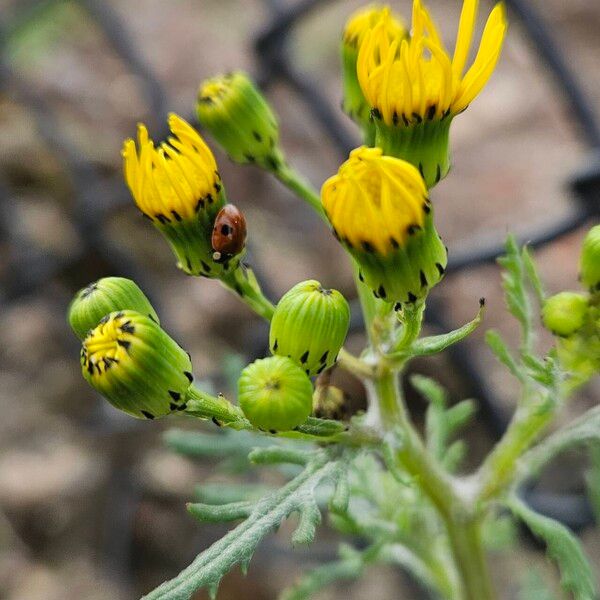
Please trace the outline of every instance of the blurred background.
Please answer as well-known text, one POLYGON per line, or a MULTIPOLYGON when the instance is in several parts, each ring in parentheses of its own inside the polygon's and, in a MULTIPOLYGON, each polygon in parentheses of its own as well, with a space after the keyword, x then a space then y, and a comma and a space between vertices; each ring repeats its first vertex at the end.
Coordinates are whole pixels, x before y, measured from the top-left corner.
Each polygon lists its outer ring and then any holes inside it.
MULTIPOLYGON (((167 111, 191 118, 199 81, 221 71, 243 68, 256 75, 281 118, 283 145, 291 162, 318 187, 333 172, 360 138, 340 110, 339 38, 345 19, 361 2, 319 0, 0 0, 0 547, 0 598, 15 600, 133 599, 175 574, 225 531, 220 526, 196 525, 184 510, 198 482, 222 481, 228 475, 170 452, 161 441, 161 431, 179 422, 139 422, 116 412, 85 385, 78 368, 78 343, 65 322, 66 307, 76 289, 103 275, 134 277, 152 300, 164 325, 192 354, 195 373, 216 391, 227 391, 242 365, 265 352, 267 327, 216 282, 184 277, 159 234, 141 219, 122 180, 120 150, 123 139, 134 134, 137 121, 147 123, 155 140, 164 136, 167 111)), ((449 247, 453 269, 434 291, 428 316, 432 330, 457 326, 474 316, 481 295, 488 300, 485 328, 496 327, 513 341, 518 331, 504 310, 498 269, 493 261, 508 230, 540 245, 536 253, 549 293, 576 287, 578 254, 585 227, 599 218, 600 132, 592 119, 600 114, 600 5, 596 0, 509 0, 510 31, 500 64, 481 97, 453 125, 453 171, 433 193, 439 228, 449 247)), ((353 298, 352 278, 342 251, 311 210, 257 168, 235 166, 213 145, 230 199, 244 210, 249 224, 250 260, 274 300, 301 279, 315 278, 353 298)), ((504 427, 515 401, 515 386, 482 343, 482 330, 450 356, 415 364, 415 371, 439 375, 456 401, 469 395, 482 401, 478 419, 466 432, 470 449, 465 470, 477 465, 504 427)), ((313 548, 292 552, 286 530, 268 539, 255 555, 246 579, 236 569, 223 582, 219 599, 272 599, 304 570, 334 557, 339 538, 324 526, 313 548)), ((600 536, 585 494, 586 457, 575 453, 561 458, 527 495, 532 505, 577 530, 596 570, 600 565, 600 536)), ((533 540, 522 533, 518 552, 496 552, 492 565, 502 600, 518 598, 522 577, 539 577, 556 587, 556 575, 533 540)), ((399 569, 373 568, 361 581, 330 588, 317 598, 427 598, 399 569)), ((427 1, 449 44, 453 44, 460 7, 459 0, 427 1)), ((566 421, 598 401, 598 382, 582 391, 561 417, 566 421)), ((359 385, 346 382, 355 410, 365 402, 359 385)), ((408 397, 417 420, 425 405, 417 395, 408 397)), ((403 15, 410 15, 409 0, 390 4, 403 15)), ((492 4, 482 1, 480 26, 492 4)), ((541 334, 539 348, 549 348, 551 339, 541 334)), ((359 329, 349 341, 360 349, 359 329)))

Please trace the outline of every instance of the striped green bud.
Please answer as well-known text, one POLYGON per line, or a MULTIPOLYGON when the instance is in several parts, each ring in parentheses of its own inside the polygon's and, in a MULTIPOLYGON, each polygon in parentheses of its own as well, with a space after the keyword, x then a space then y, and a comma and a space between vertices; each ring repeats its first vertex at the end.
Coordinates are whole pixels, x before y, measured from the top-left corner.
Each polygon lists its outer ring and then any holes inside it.
POLYGON ((585 238, 583 244, 580 259, 580 279, 585 288, 592 293, 600 292, 600 225, 596 225, 590 229, 585 238))
POLYGON ((274 356, 255 361, 243 370, 238 383, 238 400, 246 418, 257 428, 268 431, 288 431, 302 424, 311 413, 313 388, 310 379, 290 358, 274 356))
POLYGON ((188 353, 184 350, 150 317, 132 310, 124 310, 106 315, 96 327, 88 333, 82 344, 81 361, 83 377, 115 407, 137 418, 153 419, 186 409, 186 393, 193 380, 191 361, 188 353))
POLYGON ((542 318, 544 326, 555 335, 563 337, 570 336, 582 328, 586 322, 588 310, 588 298, 583 294, 566 291, 557 294, 545 300, 542 310, 542 318))
POLYGON ((278 170, 284 160, 278 145, 279 129, 276 117, 267 101, 248 76, 242 72, 234 72, 206 80, 202 83, 198 94, 197 109, 198 120, 222 146, 234 162, 241 163, 256 163, 269 170, 278 170))
POLYGON ((336 290, 324 289, 318 281, 308 280, 297 284, 282 297, 276 308, 271 322, 270 335, 270 348, 273 354, 290 357, 309 375, 317 375, 334 364, 348 332, 350 316, 349 306, 342 294, 336 290))
POLYGON ((107 277, 90 284, 76 293, 68 309, 68 320, 71 327, 79 339, 83 339, 88 331, 96 327, 103 317, 112 312, 129 309, 148 316, 159 323, 158 316, 147 298, 135 282, 129 279, 120 277, 107 277))

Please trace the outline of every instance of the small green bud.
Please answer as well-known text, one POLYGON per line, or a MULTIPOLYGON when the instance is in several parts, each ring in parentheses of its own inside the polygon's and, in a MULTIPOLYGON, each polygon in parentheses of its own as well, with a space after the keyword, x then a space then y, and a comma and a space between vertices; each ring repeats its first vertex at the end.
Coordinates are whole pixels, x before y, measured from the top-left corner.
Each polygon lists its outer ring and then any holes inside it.
POLYGON ((548 298, 544 303, 542 310, 542 318, 545 327, 554 334, 562 337, 566 337, 570 336, 582 328, 586 321, 588 309, 588 300, 585 295, 573 292, 565 291, 548 298))
POLYGON ((348 332, 350 316, 349 306, 342 294, 336 290, 324 289, 318 281, 308 280, 297 284, 282 297, 276 308, 271 322, 270 335, 270 348, 274 355, 291 357, 308 375, 317 375, 334 364, 348 332))
POLYGON ((85 379, 115 407, 137 418, 155 419, 186 408, 186 393, 193 380, 190 356, 150 317, 130 309, 111 313, 103 318, 95 329, 91 330, 83 341, 81 353, 82 372, 85 379))
POLYGON ((310 379, 290 358, 274 356, 255 361, 243 370, 238 383, 238 399, 245 416, 255 427, 268 431, 288 431, 302 424, 311 413, 313 388, 310 379))
POLYGON ((346 401, 344 391, 335 386, 329 385, 317 385, 313 397, 313 415, 320 418, 340 420, 343 418, 346 401))
POLYGON ((584 240, 580 258, 580 279, 585 288, 592 293, 600 292, 600 225, 596 225, 589 230, 584 240))
POLYGON ((269 170, 277 170, 284 160, 278 145, 279 129, 276 117, 267 101, 248 76, 242 72, 234 72, 206 80, 202 83, 198 94, 197 111, 198 120, 224 148, 232 160, 239 163, 256 163, 269 170))
POLYGON ((112 312, 129 309, 147 315, 159 324, 159 318, 146 296, 133 280, 120 277, 107 277, 90 284, 76 293, 68 309, 68 321, 75 334, 81 339, 85 337, 88 331, 96 327, 103 317, 112 312))

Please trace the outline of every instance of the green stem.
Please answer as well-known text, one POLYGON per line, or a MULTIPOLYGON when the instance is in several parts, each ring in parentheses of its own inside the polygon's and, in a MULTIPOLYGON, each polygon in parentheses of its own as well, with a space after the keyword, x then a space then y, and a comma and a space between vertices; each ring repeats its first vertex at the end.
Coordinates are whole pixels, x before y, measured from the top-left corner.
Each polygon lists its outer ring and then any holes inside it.
POLYGON ((445 521, 453 553, 462 579, 464 600, 492 600, 495 596, 491 583, 485 554, 481 539, 481 526, 479 520, 475 518, 462 522, 450 518, 445 521))
POLYGON ((265 320, 270 321, 274 313, 275 307, 264 295, 256 278, 252 270, 248 266, 240 265, 239 267, 221 277, 221 283, 233 291, 254 311, 265 320))
POLYGON ((557 403, 552 401, 548 398, 542 398, 534 402, 530 401, 518 407, 505 434, 482 464, 476 476, 476 480, 480 481, 478 501, 484 502, 496 496, 505 488, 510 485, 518 466, 518 459, 535 441, 546 427, 551 423, 555 416, 557 403))
POLYGON ((401 429, 399 446, 395 451, 397 461, 411 476, 435 506, 445 524, 455 561, 461 580, 464 600, 492 600, 494 597, 480 536, 480 516, 472 514, 466 503, 457 493, 451 480, 427 451, 419 435, 410 421, 400 391, 397 372, 392 370, 386 372, 377 379, 374 386, 378 401, 382 425, 391 432, 395 426, 401 429))
POLYGON ((312 185, 308 182, 289 165, 285 164, 277 170, 272 173, 287 187, 310 205, 324 222, 328 224, 328 221, 323 209, 319 193, 314 189, 312 185))
POLYGON ((423 301, 418 303, 405 305, 402 312, 401 320, 403 325, 401 335, 397 342, 395 343, 393 351, 398 352, 407 348, 417 339, 421 331, 425 304, 423 301))

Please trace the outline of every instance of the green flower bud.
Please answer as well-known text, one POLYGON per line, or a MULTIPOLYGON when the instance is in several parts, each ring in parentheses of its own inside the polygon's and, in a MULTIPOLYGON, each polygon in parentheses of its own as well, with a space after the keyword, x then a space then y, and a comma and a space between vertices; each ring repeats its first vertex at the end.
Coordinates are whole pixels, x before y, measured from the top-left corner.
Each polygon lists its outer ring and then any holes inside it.
POLYGON ((172 136, 156 148, 144 125, 139 125, 137 145, 133 139, 125 140, 123 151, 125 178, 136 203, 143 215, 150 220, 166 239, 177 259, 177 266, 189 275, 219 278, 235 269, 243 253, 223 259, 220 254, 215 259, 215 250, 212 245, 212 235, 216 219, 226 203, 225 192, 214 156, 197 131, 177 115, 171 114, 168 121, 172 136))
POLYGON ((327 419, 341 420, 344 416, 346 401, 345 394, 340 388, 330 385, 326 385, 320 386, 318 384, 313 395, 313 414, 317 417, 327 419))
POLYGON ((544 303, 542 310, 542 319, 545 327, 555 335, 566 337, 570 336, 582 328, 586 321, 588 310, 588 300, 585 295, 573 292, 565 291, 548 298, 544 303))
POLYGON ((83 341, 81 353, 82 372, 85 379, 115 407, 137 418, 155 419, 186 408, 186 393, 193 380, 190 356, 150 317, 130 309, 111 313, 103 318, 95 329, 91 330, 83 341))
POLYGON ((318 281, 308 280, 295 285, 281 299, 276 307, 271 323, 270 334, 270 348, 274 355, 291 357, 308 375, 317 375, 334 364, 348 332, 350 316, 349 306, 342 294, 336 290, 325 290, 318 281))
POLYGON ((447 262, 447 251, 433 223, 433 210, 428 198, 425 184, 417 169, 406 161, 383 155, 381 148, 368 148, 363 146, 352 151, 348 160, 342 164, 338 172, 324 183, 321 193, 324 210, 333 228, 333 233, 360 265, 360 276, 376 297, 391 303, 413 303, 426 297, 430 288, 437 284, 444 274, 447 262))
POLYGON ((234 72, 206 80, 202 83, 198 94, 197 111, 198 120, 224 148, 232 160, 239 163, 256 163, 269 170, 278 170, 283 161, 282 155, 278 146, 279 132, 277 120, 268 102, 247 75, 242 72, 234 72))
POLYGON ((85 337, 88 331, 95 328, 103 317, 112 312, 129 309, 151 317, 158 325, 159 321, 158 316, 147 298, 134 281, 120 277, 105 277, 91 284, 76 293, 68 309, 68 321, 75 334, 81 339, 85 337))
POLYGON ((589 230, 584 240, 580 258, 580 279, 585 288, 592 293, 600 292, 600 225, 596 225, 589 230))
POLYGON ((268 431, 288 431, 302 424, 311 413, 313 388, 310 379, 290 358, 274 356, 255 361, 243 370, 238 383, 238 399, 245 416, 255 427, 268 431))

